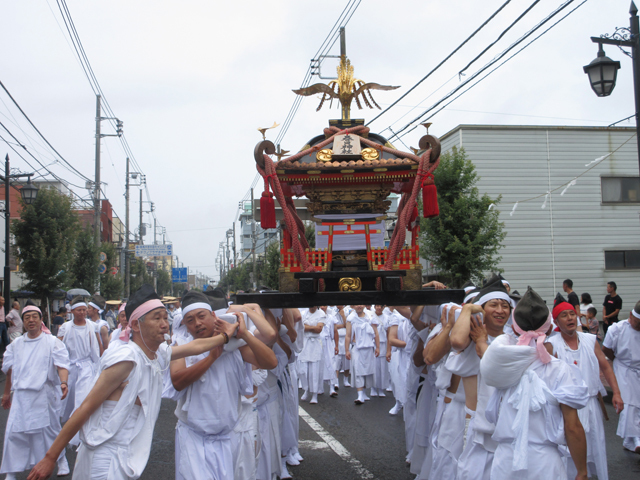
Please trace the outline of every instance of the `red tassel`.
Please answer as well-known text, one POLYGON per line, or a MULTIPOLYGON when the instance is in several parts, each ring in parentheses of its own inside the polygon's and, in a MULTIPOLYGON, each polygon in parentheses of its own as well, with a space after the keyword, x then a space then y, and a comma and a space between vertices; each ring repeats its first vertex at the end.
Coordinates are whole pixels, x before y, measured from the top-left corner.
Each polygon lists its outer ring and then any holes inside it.
POLYGON ((275 203, 273 198, 273 194, 269 191, 264 191, 260 200, 260 208, 261 226, 263 229, 267 229, 276 228, 276 222, 275 203))
POLYGON ((439 214, 439 210, 437 194, 437 190, 435 184, 424 184, 422 188, 423 200, 423 217, 428 218, 437 217, 439 214))

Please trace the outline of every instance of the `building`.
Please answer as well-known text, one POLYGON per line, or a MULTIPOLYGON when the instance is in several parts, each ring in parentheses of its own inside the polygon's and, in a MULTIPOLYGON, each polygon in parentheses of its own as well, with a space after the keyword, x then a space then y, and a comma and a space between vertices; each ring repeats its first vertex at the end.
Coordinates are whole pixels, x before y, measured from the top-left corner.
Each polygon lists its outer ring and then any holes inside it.
MULTIPOLYGON (((101 200, 101 222, 100 226, 101 236, 101 242, 118 242, 119 238, 113 238, 113 212, 111 204, 108 200, 101 200)), ((95 210, 92 208, 88 209, 78 209, 77 211, 82 227, 93 229, 95 224, 95 210)))
POLYGON ((551 305, 556 292, 561 291, 563 279, 573 279, 576 294, 590 293, 600 316, 608 281, 615 281, 624 303, 620 317, 625 319, 640 297, 640 183, 636 128, 470 125, 460 125, 441 137, 443 154, 455 147, 463 148, 479 174, 478 189, 493 198, 503 196, 497 205, 506 233, 500 266, 513 288, 523 294, 529 284, 551 305))
MULTIPOLYGON (((240 228, 240 250, 237 256, 239 265, 246 260, 250 260, 252 253, 253 244, 252 233, 252 226, 253 214, 251 202, 243 202, 243 209, 239 216, 240 228)), ((279 240, 278 229, 269 229, 265 230, 260 227, 259 216, 255 225, 256 244, 255 248, 257 257, 265 254, 267 246, 272 243, 279 240)), ((229 258, 233 259, 233 252, 229 258)))

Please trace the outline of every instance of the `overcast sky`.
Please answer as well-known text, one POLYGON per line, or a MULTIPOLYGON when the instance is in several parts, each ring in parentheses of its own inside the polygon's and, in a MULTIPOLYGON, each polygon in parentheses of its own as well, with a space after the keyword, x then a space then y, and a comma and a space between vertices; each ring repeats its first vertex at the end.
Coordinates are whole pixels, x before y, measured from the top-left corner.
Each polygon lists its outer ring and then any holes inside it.
MULTIPOLYGON (((193 270, 218 277, 214 264, 218 246, 235 219, 238 203, 247 193, 256 174, 252 148, 262 138, 257 128, 284 122, 295 97, 291 90, 299 87, 312 59, 348 2, 344 0, 318 2, 288 0, 225 2, 198 0, 67 0, 67 5, 97 79, 113 111, 124 123, 125 134, 134 156, 145 174, 159 224, 165 227, 180 261, 193 270)), ((607 56, 622 63, 615 92, 608 98, 597 98, 581 68, 596 57, 597 47, 589 39, 628 25, 630 0, 589 0, 545 35, 432 118, 430 133, 441 136, 459 124, 593 125, 606 126, 634 113, 631 60, 615 47, 606 47, 607 56)), ((86 177, 94 178, 95 96, 70 43, 56 0, 4 1, 0 17, 1 81, 53 146, 86 177)), ((363 0, 347 26, 347 52, 359 79, 402 87, 392 92, 374 92, 375 99, 384 109, 423 77, 493 13, 506 0, 395 0, 363 0)), ((370 126, 372 131, 390 137, 389 127, 398 130, 466 79, 559 6, 562 0, 542 0, 459 79, 458 72, 535 1, 513 0, 493 21, 456 55, 402 101, 370 126)), ((0 120, 48 169, 81 188, 86 182, 54 161, 55 157, 0 90, 0 120)), ((282 148, 296 152, 311 138, 321 133, 329 118, 340 118, 337 107, 316 112, 317 98, 305 98, 282 143, 282 148)), ((124 221, 125 152, 117 138, 102 139, 102 182, 117 215, 124 221)), ((32 169, 0 140, 0 154, 10 153, 13 165, 28 173, 32 169)), ((132 189, 132 228, 138 225, 138 187, 132 189)), ((422 127, 401 139, 408 146, 417 146, 422 127)), ((375 110, 358 111, 354 104, 351 117, 373 119, 375 110)), ((71 187, 78 195, 87 196, 87 189, 71 187)), ((269 131, 267 138, 275 140, 278 129, 269 131)), ((326 64, 322 74, 329 75, 334 68, 326 64)), ((329 53, 340 54, 338 42, 329 53)), ((150 229, 144 243, 154 241, 150 229)), ((575 0, 564 13, 583 2, 575 0)), ((257 183, 256 198, 261 194, 261 182, 257 183)), ((325 82, 314 76, 312 83, 325 82)), ((153 223, 147 213, 144 222, 153 223)))

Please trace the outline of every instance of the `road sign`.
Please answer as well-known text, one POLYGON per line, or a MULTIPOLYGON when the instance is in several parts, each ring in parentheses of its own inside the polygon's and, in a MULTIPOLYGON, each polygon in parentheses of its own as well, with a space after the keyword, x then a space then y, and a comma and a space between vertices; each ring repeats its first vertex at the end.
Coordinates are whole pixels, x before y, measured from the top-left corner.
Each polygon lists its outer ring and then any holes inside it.
POLYGON ((102 262, 99 266, 99 272, 100 274, 104 274, 106 272, 107 268, 105 264, 103 263, 102 262))
POLYGON ((188 279, 188 268, 173 268, 172 271, 172 282, 175 283, 186 283, 188 279))
POLYGON ((135 245, 135 256, 138 257, 170 256, 172 256, 172 244, 166 244, 162 245, 135 245))

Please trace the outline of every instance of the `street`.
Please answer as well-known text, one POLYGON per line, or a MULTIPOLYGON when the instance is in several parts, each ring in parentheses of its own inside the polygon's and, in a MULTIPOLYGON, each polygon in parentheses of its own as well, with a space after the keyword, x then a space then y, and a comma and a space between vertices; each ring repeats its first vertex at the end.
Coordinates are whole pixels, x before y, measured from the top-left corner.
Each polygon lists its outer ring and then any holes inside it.
MULTIPOLYGON (((404 460, 405 456, 404 424, 401 416, 389 416, 388 411, 394 404, 393 398, 389 392, 386 398, 373 398, 361 406, 354 405, 356 389, 340 387, 338 398, 330 398, 327 391, 319 397, 319 404, 313 405, 301 401, 300 417, 300 451, 304 461, 298 466, 288 468, 294 479, 314 480, 335 479, 345 480, 374 479, 412 480, 414 476, 410 474, 404 460)), ((176 420, 174 414, 175 402, 164 399, 156 426, 149 462, 141 480, 168 480, 174 478, 174 431, 176 420)), ((637 480, 640 476, 640 456, 623 450, 621 439, 615 435, 618 416, 608 402, 607 408, 610 419, 605 425, 610 480, 637 480)), ((4 430, 9 411, 2 410, 0 414, 0 429, 4 430)), ((67 457, 71 466, 75 460, 75 453, 68 448, 67 457)), ((4 375, 0 373, 0 388, 4 388, 4 375)), ((17 479, 26 479, 27 474, 20 474, 17 479)))

